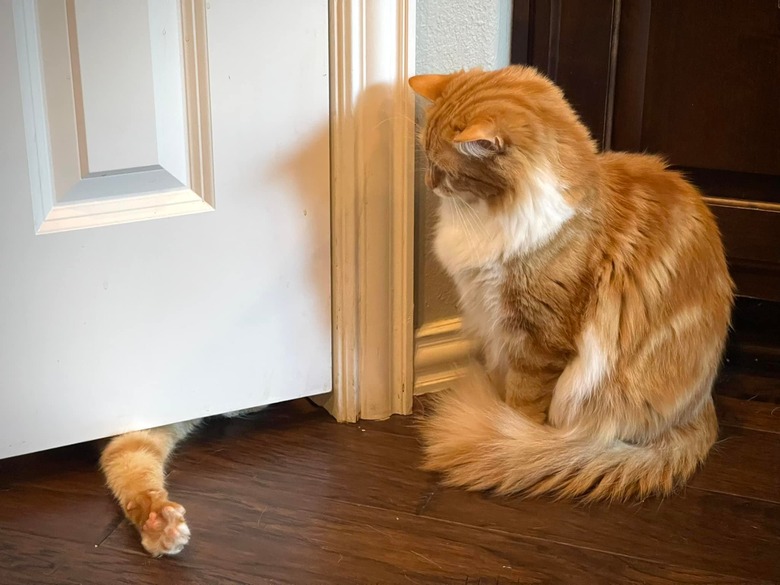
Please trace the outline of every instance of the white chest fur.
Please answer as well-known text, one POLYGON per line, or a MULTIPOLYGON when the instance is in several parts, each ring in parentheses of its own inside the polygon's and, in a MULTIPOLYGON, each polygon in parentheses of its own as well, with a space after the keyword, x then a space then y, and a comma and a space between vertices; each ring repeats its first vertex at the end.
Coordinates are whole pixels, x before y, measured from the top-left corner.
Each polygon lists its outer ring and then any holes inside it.
POLYGON ((492 370, 501 366, 504 343, 501 323, 503 316, 501 296, 502 284, 505 276, 503 268, 500 263, 494 263, 488 267, 460 272, 455 275, 454 279, 459 295, 464 328, 469 336, 476 339, 484 349, 488 368, 492 370))
POLYGON ((477 199, 471 204, 459 196, 442 197, 441 201, 435 243, 435 252, 445 268, 452 276, 465 270, 480 269, 518 254, 530 252, 549 240, 574 213, 552 181, 540 178, 528 189, 518 195, 514 204, 509 209, 498 211, 491 209, 486 202, 477 199))
POLYGON ((486 350, 489 367, 500 367, 506 342, 503 335, 501 290, 505 275, 505 261, 518 254, 529 253, 549 240, 575 213, 551 181, 539 179, 527 192, 522 194, 512 208, 498 213, 480 199, 470 203, 458 196, 442 197, 434 247, 437 257, 454 281, 458 289, 464 322, 470 333, 480 338, 486 350))

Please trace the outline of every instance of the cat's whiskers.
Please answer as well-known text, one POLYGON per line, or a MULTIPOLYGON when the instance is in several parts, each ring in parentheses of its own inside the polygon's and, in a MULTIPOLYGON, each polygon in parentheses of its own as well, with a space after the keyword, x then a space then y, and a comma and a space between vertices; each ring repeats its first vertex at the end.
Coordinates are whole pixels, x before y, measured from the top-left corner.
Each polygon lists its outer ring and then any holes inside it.
POLYGON ((477 226, 483 229, 483 235, 486 235, 484 231, 484 226, 482 226, 474 211, 466 201, 461 196, 455 196, 456 207, 461 221, 466 231, 469 245, 477 245, 479 241, 479 235, 477 232, 477 226))
POLYGON ((371 129, 372 131, 378 129, 381 125, 391 121, 394 122, 400 120, 416 124, 417 122, 414 117, 400 114, 396 114, 394 115, 388 116, 382 119, 374 125, 371 129))
POLYGON ((467 209, 466 213, 470 215, 475 226, 479 228, 482 233, 482 235, 487 237, 489 235, 484 223, 480 217, 478 212, 471 203, 465 200, 462 200, 467 209))
POLYGON ((459 199, 457 196, 453 196, 451 199, 453 209, 457 217, 459 224, 463 226, 467 242, 469 246, 473 245, 473 240, 470 226, 465 218, 465 217, 459 203, 459 199))

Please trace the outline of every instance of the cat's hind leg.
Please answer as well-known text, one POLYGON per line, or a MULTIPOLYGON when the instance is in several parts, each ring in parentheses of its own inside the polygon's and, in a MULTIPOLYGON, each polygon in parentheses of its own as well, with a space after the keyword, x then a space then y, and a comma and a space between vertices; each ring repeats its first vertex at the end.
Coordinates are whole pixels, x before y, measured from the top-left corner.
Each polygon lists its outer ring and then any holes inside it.
POLYGON ((184 518, 185 510, 183 506, 170 500, 165 485, 165 465, 176 444, 194 429, 199 421, 189 421, 161 427, 128 433, 113 438, 103 450, 100 461, 108 486, 122 508, 125 515, 139 531, 143 547, 154 556, 178 554, 189 541, 190 531, 184 518))

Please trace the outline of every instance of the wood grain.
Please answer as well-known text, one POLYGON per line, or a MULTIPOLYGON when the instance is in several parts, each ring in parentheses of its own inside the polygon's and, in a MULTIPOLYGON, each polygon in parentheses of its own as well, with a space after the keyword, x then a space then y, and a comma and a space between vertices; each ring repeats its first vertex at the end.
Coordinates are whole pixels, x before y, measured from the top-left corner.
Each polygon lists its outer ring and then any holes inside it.
MULTIPOLYGON (((434 475, 419 471, 420 450, 414 417, 394 417, 387 421, 339 425, 305 399, 280 405, 244 419, 213 419, 176 453, 167 481, 173 498, 185 505, 193 539, 178 557, 151 560, 142 550, 135 530, 121 518, 97 471, 94 445, 80 445, 0 462, 0 584, 227 584, 286 583, 294 584, 537 583, 762 584, 780 582, 780 508, 777 485, 780 437, 770 402, 737 399, 771 387, 778 379, 734 368, 720 386, 728 395, 717 396, 724 440, 686 491, 665 501, 651 500, 636 505, 580 505, 542 500, 517 500, 442 488, 434 475)), ((418 401, 416 411, 424 413, 425 401, 418 401)))
POLYGON ((773 403, 762 402, 757 400, 748 401, 721 395, 716 397, 716 404, 721 425, 768 432, 773 433, 780 433, 780 405, 773 403))
MULTIPOLYGON (((192 501, 193 532, 200 535, 177 561, 197 566, 228 562, 238 573, 247 574, 257 571, 270 580, 297 583, 317 583, 325 574, 331 583, 459 583, 499 578, 507 583, 692 583, 747 582, 735 577, 724 577, 710 571, 646 561, 638 558, 565 545, 517 534, 481 530, 454 522, 443 522, 427 517, 332 500, 325 502, 311 495, 304 485, 298 493, 266 487, 259 483, 243 483, 241 489, 232 489, 230 502, 225 502, 217 495, 203 498, 202 494, 216 494, 225 491, 226 479, 198 477, 192 491, 183 491, 182 496, 192 501)), ((137 549, 132 530, 123 527, 109 538, 104 546, 121 551, 137 549)))
POLYGON ((522 500, 467 493, 457 490, 442 489, 436 492, 423 513, 435 518, 515 535, 523 535, 589 549, 606 550, 650 561, 674 563, 689 567, 743 577, 780 580, 780 568, 775 551, 780 547, 780 539, 776 531, 778 509, 775 504, 692 490, 663 501, 653 500, 631 505, 596 505, 587 507, 546 500, 522 500))
POLYGON ((776 433, 761 432, 737 427, 722 426, 720 437, 700 472, 690 482, 691 486, 707 490, 780 503, 780 435, 776 433))

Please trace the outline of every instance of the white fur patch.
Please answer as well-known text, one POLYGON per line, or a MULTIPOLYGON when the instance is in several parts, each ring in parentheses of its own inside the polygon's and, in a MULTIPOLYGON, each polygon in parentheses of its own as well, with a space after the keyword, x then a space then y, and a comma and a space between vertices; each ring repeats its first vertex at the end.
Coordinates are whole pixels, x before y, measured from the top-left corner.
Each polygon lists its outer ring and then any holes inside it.
MULTIPOLYGON (((484 343, 489 370, 505 368, 508 346, 522 344, 525 340, 505 336, 500 326, 503 317, 501 294, 501 286, 504 279, 504 261, 519 253, 528 253, 548 241, 575 212, 567 203, 548 174, 541 174, 523 193, 519 193, 514 209, 498 214, 491 210, 485 202, 467 194, 442 196, 434 248, 439 261, 453 278, 457 287, 465 324, 470 333, 484 343)), ((446 183, 438 188, 446 191, 446 183)))
POLYGON ((578 354, 564 370, 556 383, 550 408, 549 415, 552 424, 559 427, 565 427, 572 423, 581 406, 603 382, 609 373, 609 362, 605 351, 595 332, 590 326, 584 330, 578 345, 578 354))
POLYGON ((437 231, 434 247, 438 258, 451 276, 465 270, 484 268, 495 262, 500 262, 518 253, 530 252, 546 242, 573 216, 574 210, 567 204, 555 183, 547 174, 541 174, 524 192, 518 194, 513 209, 496 214, 484 201, 474 198, 471 202, 457 195, 443 197, 441 201, 437 231))
POLYGON ((574 214, 573 208, 566 202, 555 181, 548 174, 540 174, 532 186, 525 195, 519 198, 518 204, 514 212, 501 217, 505 231, 508 235, 509 248, 514 252, 529 252, 547 242, 574 214))
POLYGON ((477 158, 484 158, 495 154, 495 151, 480 144, 480 142, 488 142, 486 141, 467 141, 454 144, 456 149, 464 155, 477 158))
POLYGON ((454 275, 465 270, 486 267, 502 258, 506 244, 505 237, 500 225, 496 221, 484 201, 476 200, 472 203, 468 203, 459 196, 446 196, 440 201, 439 218, 434 245, 436 255, 449 274, 454 275))
POLYGON ((464 326, 471 337, 477 338, 484 347, 488 370, 492 371, 503 367, 505 361, 506 345, 500 323, 502 315, 501 298, 501 286, 503 279, 503 270, 500 264, 496 263, 479 271, 470 271, 457 273, 454 277, 460 300, 460 304, 464 318, 464 326))

